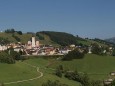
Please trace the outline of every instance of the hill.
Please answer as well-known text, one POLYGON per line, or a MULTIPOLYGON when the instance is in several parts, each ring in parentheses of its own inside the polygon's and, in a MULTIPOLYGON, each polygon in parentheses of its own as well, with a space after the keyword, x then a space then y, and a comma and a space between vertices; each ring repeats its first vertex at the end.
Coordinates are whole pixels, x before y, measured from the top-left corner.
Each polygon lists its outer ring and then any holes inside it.
POLYGON ((51 40, 55 42, 60 45, 65 46, 72 44, 76 44, 75 45, 77 44, 77 40, 76 37, 71 34, 63 32, 59 32, 47 31, 43 31, 41 32, 37 32, 37 34, 41 34, 49 36, 51 40))
POLYGON ((6 33, 2 32, 1 34, 0 32, 0 38, 3 38, 11 42, 16 42, 21 41, 23 43, 27 43, 28 39, 29 41, 32 36, 32 34, 24 34, 20 35, 16 33, 6 33), (18 40, 17 41, 17 39, 18 39, 18 40))
POLYGON ((6 33, 4 32, 0 33, 0 43, 3 42, 3 39, 5 43, 10 42, 18 42, 27 43, 27 40, 28 42, 33 35, 37 38, 35 39, 38 39, 39 40, 41 44, 52 45, 57 46, 61 46, 59 45, 64 46, 66 46, 72 44, 79 45, 83 46, 82 45, 88 46, 93 43, 98 43, 99 45, 106 46, 112 44, 110 43, 100 39, 85 39, 78 36, 75 36, 71 34, 63 32, 46 31, 40 31, 42 32, 37 32, 33 34, 34 33, 25 33, 21 34, 21 35, 15 32, 16 33, 6 33))
POLYGON ((88 46, 92 44, 92 43, 96 43, 103 46, 114 45, 112 43, 108 42, 107 42, 104 40, 95 38, 95 39, 82 38, 78 36, 75 36, 71 34, 63 32, 59 32, 49 31, 40 31, 42 32, 38 32, 36 33, 40 35, 38 36, 42 35, 41 36, 46 38, 45 41, 47 38, 46 37, 47 35, 48 39, 49 39, 53 41, 53 42, 63 46, 64 44, 64 46, 72 44, 84 46, 88 46))
POLYGON ((113 38, 105 39, 108 43, 109 42, 114 43, 115 45, 115 37, 111 37, 113 38))

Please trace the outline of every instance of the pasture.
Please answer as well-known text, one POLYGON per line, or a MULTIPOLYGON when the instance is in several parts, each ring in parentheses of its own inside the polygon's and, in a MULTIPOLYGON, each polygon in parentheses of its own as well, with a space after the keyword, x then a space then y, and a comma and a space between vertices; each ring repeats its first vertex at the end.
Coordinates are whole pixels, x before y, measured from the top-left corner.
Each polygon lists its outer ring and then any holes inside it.
POLYGON ((92 54, 88 54, 82 59, 77 59, 70 61, 61 61, 54 59, 56 58, 52 59, 35 58, 31 57, 31 59, 26 60, 22 62, 20 61, 15 64, 8 64, 0 63, 0 82, 5 83, 15 81, 29 79, 39 76, 40 76, 40 73, 35 70, 37 69, 25 64, 26 63, 30 64, 34 66, 39 67, 41 72, 43 73, 43 77, 40 78, 32 81, 23 82, 19 83, 9 84, 5 84, 5 86, 41 86, 43 82, 44 83, 48 81, 46 80, 53 80, 51 81, 58 80, 62 83, 65 83, 69 85, 70 86, 79 86, 79 83, 68 79, 63 77, 61 78, 60 78, 55 75, 54 74, 55 70, 52 70, 51 68, 55 69, 57 66, 62 65, 63 65, 64 70, 77 70, 79 72, 83 73, 87 73, 91 79, 98 80, 103 80, 109 77, 109 73, 115 71, 115 57, 111 56, 100 56, 92 54), (48 66, 48 68, 45 67, 48 66))

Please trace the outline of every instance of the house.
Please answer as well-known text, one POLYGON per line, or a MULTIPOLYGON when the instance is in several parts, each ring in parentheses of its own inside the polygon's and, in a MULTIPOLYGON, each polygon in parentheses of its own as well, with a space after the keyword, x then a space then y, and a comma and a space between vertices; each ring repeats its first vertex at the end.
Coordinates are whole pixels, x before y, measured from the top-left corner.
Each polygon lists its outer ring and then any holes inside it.
POLYGON ((68 52, 72 51, 68 49, 63 49, 58 51, 60 52, 58 53, 64 54, 68 54, 68 52))

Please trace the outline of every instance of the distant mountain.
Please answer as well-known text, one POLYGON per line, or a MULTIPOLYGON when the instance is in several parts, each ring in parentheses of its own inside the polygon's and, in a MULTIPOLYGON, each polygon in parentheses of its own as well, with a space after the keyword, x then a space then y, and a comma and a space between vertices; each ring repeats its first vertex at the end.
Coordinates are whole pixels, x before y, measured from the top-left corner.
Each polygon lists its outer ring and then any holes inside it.
POLYGON ((107 41, 115 44, 115 37, 111 37, 113 38, 105 39, 107 41))

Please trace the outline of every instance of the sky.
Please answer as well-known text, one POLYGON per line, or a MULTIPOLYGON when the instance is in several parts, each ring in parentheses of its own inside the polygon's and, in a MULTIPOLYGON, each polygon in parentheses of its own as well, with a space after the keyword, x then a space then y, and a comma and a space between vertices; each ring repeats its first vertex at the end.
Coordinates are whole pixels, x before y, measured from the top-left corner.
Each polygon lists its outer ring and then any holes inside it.
POLYGON ((65 32, 70 33, 74 35, 79 35, 80 37, 87 38, 85 37, 92 38, 99 38, 104 39, 108 38, 115 37, 115 0, 0 0, 0 30, 2 31, 13 28, 16 30, 20 30, 23 32, 29 32, 48 31, 54 31, 65 32))

